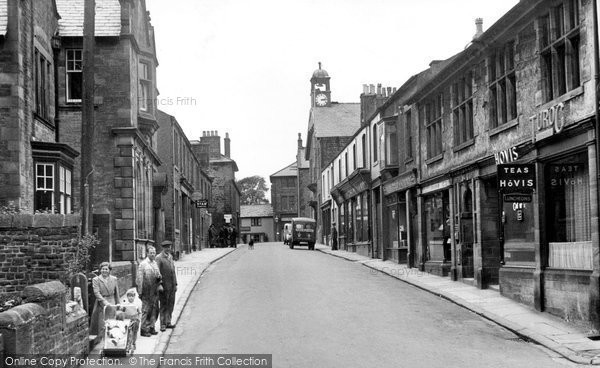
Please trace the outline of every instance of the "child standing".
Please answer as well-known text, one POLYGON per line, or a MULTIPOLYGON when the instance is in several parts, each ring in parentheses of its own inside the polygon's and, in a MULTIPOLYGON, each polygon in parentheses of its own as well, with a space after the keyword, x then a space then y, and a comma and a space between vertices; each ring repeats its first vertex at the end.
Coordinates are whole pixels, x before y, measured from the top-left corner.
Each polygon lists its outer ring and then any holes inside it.
POLYGON ((121 313, 120 317, 124 319, 130 319, 132 326, 132 337, 131 352, 135 351, 136 347, 136 343, 137 337, 139 331, 141 311, 139 303, 135 303, 136 295, 135 289, 130 289, 126 294, 127 300, 120 305, 121 313))

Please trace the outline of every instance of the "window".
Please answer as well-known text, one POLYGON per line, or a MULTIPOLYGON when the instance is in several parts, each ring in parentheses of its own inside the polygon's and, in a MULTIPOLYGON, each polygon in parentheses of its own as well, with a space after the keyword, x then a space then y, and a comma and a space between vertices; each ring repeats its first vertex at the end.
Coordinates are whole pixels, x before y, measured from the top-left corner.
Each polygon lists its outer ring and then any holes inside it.
POLYGON ((353 164, 352 166, 355 171, 357 167, 357 159, 356 144, 353 144, 352 148, 353 160, 353 164))
POLYGON ((139 65, 139 107, 140 111, 148 112, 152 112, 152 94, 151 89, 152 85, 150 67, 148 63, 141 62, 139 65))
POLYGON ((431 100, 424 105, 424 111, 420 114, 424 120, 426 128, 427 156, 430 159, 442 154, 443 150, 442 141, 442 107, 443 95, 440 93, 437 97, 431 100))
POLYGON ((581 269, 593 269, 593 251, 591 233, 590 191, 589 174, 587 164, 587 157, 584 153, 565 159, 551 163, 546 166, 546 197, 548 212, 547 220, 549 248, 549 266, 556 268, 581 269))
POLYGON ((82 49, 66 49, 66 93, 67 103, 74 103, 81 102, 82 96, 82 49))
POLYGON ((488 64, 488 70, 490 86, 489 87, 489 106, 490 128, 495 128, 509 122, 517 117, 516 93, 516 85, 514 55, 514 42, 510 42, 503 47, 497 50, 489 57, 488 64))
POLYGON ((251 226, 261 226, 261 218, 251 218, 251 226))
POLYGON ((412 115, 410 110, 408 110, 405 114, 405 150, 406 158, 408 159, 412 158, 412 127, 411 129, 412 121, 412 115))
POLYGON ((35 187, 34 210, 54 213, 67 214, 72 212, 71 204, 72 188, 72 170, 68 168, 53 162, 41 162, 35 164, 35 177, 36 183, 35 187))
POLYGON ((564 0, 558 6, 552 7, 547 14, 539 18, 538 22, 540 41, 543 97, 546 102, 550 101, 574 89, 580 85, 579 50, 580 37, 579 0, 564 0))
POLYGON ((379 138, 377 134, 377 125, 374 125, 372 129, 373 152, 373 162, 377 162, 378 160, 378 140, 379 138))
POLYGON ((464 77, 460 78, 457 82, 452 85, 452 99, 454 134, 454 145, 456 146, 467 142, 473 138, 473 119, 472 76, 471 72, 468 72, 464 77))
POLYGON ((398 165, 398 150, 397 131, 396 122, 394 118, 394 121, 390 121, 386 122, 385 129, 385 137, 386 135, 385 144, 386 155, 385 160, 387 165, 398 165))
POLYGON ((35 111, 38 116, 44 119, 49 119, 48 89, 49 89, 50 64, 42 54, 37 50, 35 50, 35 74, 34 78, 35 84, 35 111))
POLYGON ((36 182, 35 205, 35 211, 49 211, 54 212, 55 208, 54 193, 54 164, 38 163, 36 166, 36 182))
POLYGON ((342 174, 342 167, 341 160, 342 162, 341 157, 338 161, 338 172, 340 181, 344 180, 343 179, 342 174))
POLYGON ((363 133, 361 140, 362 156, 362 167, 365 168, 366 168, 366 161, 367 157, 366 146, 366 134, 363 133))
POLYGON ((344 154, 345 170, 345 174, 347 177, 349 173, 348 160, 348 154, 347 150, 344 154))

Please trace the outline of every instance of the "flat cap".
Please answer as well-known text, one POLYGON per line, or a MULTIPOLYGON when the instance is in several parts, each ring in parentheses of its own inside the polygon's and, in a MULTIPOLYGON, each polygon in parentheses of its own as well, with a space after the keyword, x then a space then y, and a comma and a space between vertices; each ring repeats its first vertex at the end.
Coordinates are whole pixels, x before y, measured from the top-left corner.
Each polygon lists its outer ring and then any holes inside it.
POLYGON ((167 240, 166 240, 161 243, 161 247, 170 247, 172 246, 172 242, 167 240))

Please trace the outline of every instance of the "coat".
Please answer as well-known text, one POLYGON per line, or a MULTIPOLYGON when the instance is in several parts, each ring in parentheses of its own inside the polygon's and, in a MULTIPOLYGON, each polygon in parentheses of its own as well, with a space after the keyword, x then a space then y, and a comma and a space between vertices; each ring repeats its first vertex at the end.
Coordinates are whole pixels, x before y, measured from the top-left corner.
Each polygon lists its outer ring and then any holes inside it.
POLYGON ((102 330, 104 319, 104 306, 109 305, 115 305, 119 302, 118 280, 115 276, 109 275, 107 279, 101 276, 97 276, 92 279, 92 287, 96 301, 95 301, 91 319, 90 334, 98 334, 102 330))
POLYGON ((140 299, 145 300, 151 300, 157 296, 158 292, 158 288, 161 283, 161 274, 156 261, 151 261, 148 257, 139 264, 136 280, 136 283, 140 299))
POLYGON ((176 269, 175 267, 173 258, 171 254, 162 252, 156 256, 156 262, 158 266, 160 273, 162 276, 162 284, 165 291, 168 292, 173 291, 177 285, 176 269))

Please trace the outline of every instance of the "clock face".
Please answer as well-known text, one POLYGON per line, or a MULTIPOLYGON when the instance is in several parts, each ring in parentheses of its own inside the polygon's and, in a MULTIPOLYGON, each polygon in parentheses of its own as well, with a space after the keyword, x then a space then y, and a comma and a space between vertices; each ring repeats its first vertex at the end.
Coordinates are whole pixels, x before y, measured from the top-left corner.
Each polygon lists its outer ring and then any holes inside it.
POLYGON ((316 104, 318 106, 323 106, 327 105, 328 98, 327 97, 325 94, 319 93, 321 94, 317 94, 315 98, 316 104))

